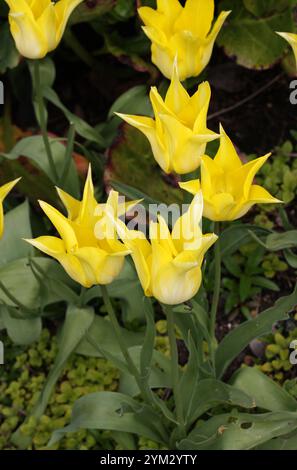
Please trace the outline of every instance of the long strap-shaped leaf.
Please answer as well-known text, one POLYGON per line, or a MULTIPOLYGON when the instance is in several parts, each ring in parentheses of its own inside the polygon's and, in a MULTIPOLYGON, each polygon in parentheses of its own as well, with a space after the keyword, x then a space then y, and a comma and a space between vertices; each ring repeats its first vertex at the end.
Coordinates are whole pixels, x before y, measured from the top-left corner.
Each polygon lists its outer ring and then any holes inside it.
POLYGON ((257 317, 255 319, 245 322, 227 334, 219 345, 216 354, 216 376, 221 377, 226 369, 232 361, 254 338, 260 337, 271 332, 272 327, 275 322, 286 319, 288 314, 297 304, 297 284, 293 292, 293 293, 288 296, 278 299, 274 306, 266 310, 257 317))

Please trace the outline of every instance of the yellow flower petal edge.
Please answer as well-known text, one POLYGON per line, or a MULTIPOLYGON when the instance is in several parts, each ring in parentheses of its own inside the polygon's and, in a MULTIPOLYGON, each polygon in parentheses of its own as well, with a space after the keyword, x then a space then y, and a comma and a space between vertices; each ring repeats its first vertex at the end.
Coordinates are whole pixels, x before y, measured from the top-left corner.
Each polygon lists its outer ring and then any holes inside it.
POLYGON ((296 64, 296 68, 297 66, 297 34, 284 32, 276 32, 276 33, 287 41, 291 46, 293 50, 295 56, 296 64))
POLYGON ((200 226, 203 209, 203 201, 202 194, 200 191, 194 198, 186 213, 177 219, 171 233, 163 217, 159 217, 157 222, 151 222, 148 241, 143 233, 135 230, 129 230, 123 222, 119 220, 115 222, 119 236, 130 251, 145 295, 149 297, 153 296, 159 301, 168 305, 176 305, 189 300, 198 292, 202 279, 201 268, 205 253, 218 238, 214 233, 203 235, 201 231, 200 226))
POLYGON ((157 9, 146 7, 139 7, 138 12, 144 24, 143 30, 151 41, 152 62, 156 65, 165 77, 170 78, 175 57, 178 56, 179 62, 178 68, 180 77, 182 81, 190 77, 198 76, 209 63, 215 41, 230 11, 222 11, 212 27, 214 16, 214 0, 187 0, 183 8, 178 0, 157 0, 157 9))
POLYGON ((18 178, 14 180, 5 184, 0 187, 0 238, 2 237, 4 229, 4 217, 3 206, 3 202, 6 197, 13 188, 20 180, 22 178, 18 178))
POLYGON ((114 225, 109 218, 111 213, 116 220, 119 215, 123 215, 127 206, 129 208, 138 201, 132 202, 125 206, 120 202, 118 193, 114 191, 110 192, 107 202, 103 204, 98 204, 95 198, 91 170, 90 166, 84 188, 82 200, 77 200, 63 190, 57 188, 60 197, 67 211, 67 216, 63 215, 56 209, 45 202, 40 201, 40 206, 51 221, 60 237, 50 236, 42 236, 35 239, 27 239, 26 241, 41 251, 57 260, 63 267, 70 277, 83 286, 88 287, 99 284, 103 285, 111 283, 119 274, 123 267, 125 257, 131 252, 118 238, 114 225))
POLYGON ((268 154, 243 165, 232 142, 221 125, 221 133, 220 146, 218 152, 213 160, 209 157, 205 155, 202 159, 201 174, 201 181, 197 180, 193 180, 188 182, 180 183, 180 187, 194 195, 202 189, 204 200, 204 208, 203 215, 207 218, 214 221, 230 221, 235 220, 245 215, 254 204, 278 203, 282 202, 275 198, 267 191, 260 186, 253 184, 256 173, 264 164, 271 154, 268 154))
POLYGON ((60 0, 56 2, 49 0, 5 0, 9 7, 9 20, 11 33, 14 39, 17 48, 21 55, 30 59, 39 59, 45 57, 47 53, 53 51, 58 45, 61 40, 69 18, 73 10, 84 0, 60 0))
POLYGON ((196 170, 201 165, 201 158, 205 151, 207 143, 218 138, 220 136, 207 128, 207 116, 211 95, 211 90, 208 82, 201 83, 194 95, 190 96, 179 80, 177 62, 175 61, 170 85, 164 101, 154 86, 151 90, 150 98, 154 112, 154 119, 149 117, 115 113, 121 118, 144 134, 150 142, 154 158, 165 173, 175 172, 179 174, 186 174, 196 170))

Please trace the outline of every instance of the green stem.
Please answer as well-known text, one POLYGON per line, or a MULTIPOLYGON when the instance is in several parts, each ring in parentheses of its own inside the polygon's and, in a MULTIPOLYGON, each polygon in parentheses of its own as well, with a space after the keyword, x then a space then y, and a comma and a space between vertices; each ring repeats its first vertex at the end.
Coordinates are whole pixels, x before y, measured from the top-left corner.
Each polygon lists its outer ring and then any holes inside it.
MULTIPOLYGON (((29 313, 31 316, 32 314, 32 310, 34 309, 31 310, 28 308, 14 297, 1 281, 0 282, 0 288, 6 296, 15 306, 19 308, 26 313, 29 313)), ((22 318, 22 316, 19 317, 22 318)))
MULTIPOLYGON (((219 303, 221 284, 221 259, 220 244, 218 240, 214 245, 215 255, 215 266, 214 289, 213 296, 210 315, 210 331, 212 342, 212 358, 214 361, 214 351, 216 347, 216 324, 217 312, 219 303)), ((218 236, 220 232, 220 223, 216 221, 214 231, 218 236)))
POLYGON ((146 389, 143 384, 140 374, 131 357, 122 335, 121 328, 110 300, 106 286, 101 285, 101 289, 103 300, 115 334, 122 353, 126 361, 128 368, 130 372, 134 377, 140 390, 143 400, 151 406, 152 405, 151 400, 147 393, 146 389))
POLYGON ((167 324, 169 341, 170 345, 171 361, 171 371, 173 392, 175 404, 176 412, 176 418, 179 425, 179 430, 181 438, 185 436, 185 425, 184 421, 182 399, 180 391, 179 376, 178 353, 177 345, 174 326, 174 320, 172 307, 167 305, 163 305, 166 314, 167 320, 167 324))
POLYGON ((14 136, 12 123, 11 112, 11 97, 10 90, 8 84, 6 84, 5 89, 5 100, 4 104, 3 125, 3 137, 5 152, 10 152, 14 145, 14 136))
POLYGON ((67 144, 63 169, 59 184, 62 190, 67 179, 72 159, 75 135, 75 125, 71 121, 67 138, 67 144))
POLYGON ((47 127, 47 121, 45 113, 45 105, 42 93, 40 73, 40 65, 39 60, 33 60, 34 74, 35 86, 36 94, 36 98, 38 106, 40 127, 49 164, 50 169, 55 183, 59 182, 58 181, 58 174, 55 165, 52 152, 48 134, 47 127))

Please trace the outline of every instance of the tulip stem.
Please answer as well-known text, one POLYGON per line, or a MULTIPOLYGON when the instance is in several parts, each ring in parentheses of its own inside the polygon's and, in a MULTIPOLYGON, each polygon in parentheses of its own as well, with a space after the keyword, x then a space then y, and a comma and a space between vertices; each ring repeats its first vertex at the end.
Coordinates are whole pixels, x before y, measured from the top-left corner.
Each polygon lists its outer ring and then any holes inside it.
POLYGON ((174 325, 174 319, 172 307, 167 305, 163 305, 164 310, 166 314, 167 320, 168 338, 169 338, 171 358, 171 369, 172 385, 174 398, 176 409, 176 417, 179 424, 180 438, 185 437, 185 426, 183 414, 183 408, 182 399, 180 391, 179 374, 178 352, 176 339, 174 325))
POLYGON ((38 59, 33 61, 36 98, 38 107, 39 117, 39 122, 42 135, 46 152, 51 173, 55 183, 59 182, 58 181, 58 174, 55 165, 52 152, 47 129, 47 121, 45 113, 45 105, 42 93, 41 79, 40 74, 40 63, 38 59))
POLYGON ((122 353, 126 361, 128 368, 130 372, 134 377, 140 390, 142 397, 150 406, 152 405, 151 401, 148 396, 147 392, 144 386, 139 372, 133 361, 123 338, 121 328, 115 313, 111 302, 108 293, 106 286, 102 285, 101 286, 102 297, 110 320, 119 345, 122 353))
MULTIPOLYGON (((219 303, 221 284, 221 257, 220 244, 219 239, 215 244, 214 248, 215 252, 215 267, 214 288, 212 302, 210 316, 210 331, 212 343, 211 345, 212 353, 212 359, 214 363, 214 352, 217 344, 216 339, 216 320, 218 307, 219 303)), ((219 236, 220 230, 220 226, 219 222, 215 222, 214 232, 219 236)))
POLYGON ((60 179, 59 184, 62 189, 64 189, 64 185, 67 180, 72 159, 74 145, 75 133, 75 126, 73 122, 71 122, 70 125, 67 138, 67 143, 65 155, 63 171, 60 179))

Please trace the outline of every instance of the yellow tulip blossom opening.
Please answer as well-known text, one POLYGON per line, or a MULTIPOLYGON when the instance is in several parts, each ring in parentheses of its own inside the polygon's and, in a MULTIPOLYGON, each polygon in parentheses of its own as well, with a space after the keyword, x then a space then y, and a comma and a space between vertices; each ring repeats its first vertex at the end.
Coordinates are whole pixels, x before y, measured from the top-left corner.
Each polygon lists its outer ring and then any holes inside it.
POLYGON ((126 247, 130 251, 142 286, 146 296, 153 296, 159 301, 168 305, 176 305, 189 300, 197 293, 201 284, 201 267, 205 253, 217 239, 216 234, 202 234, 200 226, 203 208, 203 201, 201 192, 194 197, 186 213, 178 218, 171 233, 163 217, 159 216, 158 222, 150 222, 150 242, 143 233, 135 230, 129 230, 125 224, 120 220, 116 222, 118 232, 126 247))
POLYGON ((152 61, 159 69, 165 77, 170 78, 175 57, 178 56, 179 66, 179 74, 182 81, 189 77, 194 77, 200 74, 210 61, 215 41, 227 17, 230 12, 223 11, 213 25, 215 4, 213 0, 187 0, 183 8, 178 0, 157 0, 157 10, 145 6, 138 9, 139 14, 145 25, 143 29, 145 33, 152 42, 152 61))
POLYGON ((184 174, 189 173, 195 170, 200 166, 201 160, 201 156, 204 154, 207 143, 219 137, 220 136, 207 128, 207 116, 211 94, 210 86, 208 82, 204 82, 199 85, 198 89, 194 95, 190 97, 188 93, 179 80, 177 66, 177 61, 175 63, 171 82, 164 101, 155 87, 151 87, 150 98, 154 112, 155 120, 149 117, 115 113, 120 117, 131 125, 135 127, 145 135, 151 144, 153 154, 155 159, 165 173, 170 173, 174 171, 179 174, 184 174))
POLYGON ((69 276, 83 286, 88 287, 98 284, 109 284, 118 276, 123 266, 125 256, 130 253, 123 243, 118 239, 115 228, 107 214, 112 213, 115 218, 122 215, 131 205, 119 204, 119 196, 117 192, 111 191, 106 204, 98 204, 94 196, 94 190, 90 167, 85 185, 82 202, 77 200, 59 188, 58 193, 68 212, 68 217, 66 217, 53 207, 40 200, 40 206, 55 227, 61 238, 50 236, 43 236, 27 241, 38 249, 59 261, 69 276))
POLYGON ((203 156, 201 168, 201 182, 198 180, 180 183, 180 187, 193 194, 195 194, 202 189, 204 200, 204 210, 203 215, 207 218, 213 221, 231 221, 239 218, 245 215, 254 204, 277 203, 281 202, 268 193, 269 192, 259 185, 253 184, 254 178, 257 172, 264 164, 271 154, 255 159, 245 164, 242 163, 233 144, 221 125, 221 137, 219 150, 213 160, 208 155, 203 156))
POLYGON ((9 14, 9 20, 11 32, 18 50, 24 57, 31 59, 39 59, 45 57, 47 53, 56 49, 63 35, 68 20, 73 10, 84 0, 60 0, 56 2, 49 0, 5 0, 10 9, 9 14))
POLYGON ((293 50, 295 56, 296 64, 297 67, 297 34, 284 32, 277 32, 277 34, 286 40, 291 46, 293 50))
POLYGON ((13 188, 21 178, 18 178, 14 180, 5 184, 0 187, 0 238, 2 237, 4 229, 4 221, 3 202, 4 200, 8 194, 13 188))

